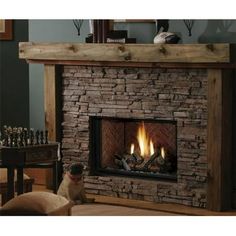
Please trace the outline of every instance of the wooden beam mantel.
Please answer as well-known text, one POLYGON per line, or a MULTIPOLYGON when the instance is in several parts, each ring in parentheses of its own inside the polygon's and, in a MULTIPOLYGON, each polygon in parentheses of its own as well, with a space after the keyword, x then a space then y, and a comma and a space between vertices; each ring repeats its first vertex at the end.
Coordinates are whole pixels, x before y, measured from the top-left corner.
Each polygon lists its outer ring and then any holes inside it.
POLYGON ((148 66, 158 65, 164 67, 168 62, 170 66, 174 64, 182 65, 182 67, 186 67, 186 63, 195 64, 218 64, 222 64, 222 66, 226 66, 230 61, 230 44, 94 44, 72 43, 41 43, 23 42, 19 44, 19 58, 28 60, 31 63, 54 64, 85 64, 85 65, 111 63, 124 63, 127 65, 134 63, 142 63, 148 66))

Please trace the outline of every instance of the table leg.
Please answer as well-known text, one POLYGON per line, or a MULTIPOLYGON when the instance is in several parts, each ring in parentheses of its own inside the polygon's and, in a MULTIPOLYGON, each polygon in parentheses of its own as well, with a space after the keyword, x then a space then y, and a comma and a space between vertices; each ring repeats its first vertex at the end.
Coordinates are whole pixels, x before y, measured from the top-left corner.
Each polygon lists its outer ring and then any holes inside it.
POLYGON ((58 165, 57 167, 58 162, 56 160, 53 164, 53 192, 56 193, 57 193, 58 183, 58 165))
POLYGON ((14 167, 7 167, 7 201, 8 201, 13 198, 14 198, 15 187, 14 184, 14 167))
POLYGON ((19 195, 23 193, 24 191, 24 184, 23 171, 23 167, 17 167, 17 195, 19 195))

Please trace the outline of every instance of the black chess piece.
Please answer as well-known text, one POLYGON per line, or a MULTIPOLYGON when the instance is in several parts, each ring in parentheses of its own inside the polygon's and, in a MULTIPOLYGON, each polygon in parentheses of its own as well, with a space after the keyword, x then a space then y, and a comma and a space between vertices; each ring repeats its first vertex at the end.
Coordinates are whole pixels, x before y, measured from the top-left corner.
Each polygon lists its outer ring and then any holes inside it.
POLYGON ((3 133, 4 131, 4 145, 8 147, 10 142, 10 137, 7 126, 5 124, 3 128, 4 129, 3 133))
POLYGON ((36 145, 39 145, 39 130, 37 130, 36 133, 36 145))
POLYGON ((18 147, 18 135, 15 131, 13 134, 13 145, 14 147, 18 147))
POLYGON ((9 145, 9 136, 6 132, 4 135, 4 145, 8 147, 9 145))
POLYGON ((44 132, 42 131, 40 131, 40 144, 44 144, 44 132))
POLYGON ((24 128, 23 134, 24 144, 26 147, 28 144, 28 132, 27 128, 24 128))
POLYGON ((24 146, 24 145, 23 141, 24 143, 23 139, 24 141, 23 136, 23 132, 21 131, 19 135, 20 139, 19 140, 19 146, 22 146, 20 147, 24 146))
POLYGON ((12 147, 13 147, 13 133, 10 133, 9 138, 10 139, 9 142, 9 146, 12 147))
POLYGON ((34 145, 34 130, 32 129, 30 129, 30 145, 34 145))
POLYGON ((45 130, 45 144, 48 144, 48 130, 45 130))

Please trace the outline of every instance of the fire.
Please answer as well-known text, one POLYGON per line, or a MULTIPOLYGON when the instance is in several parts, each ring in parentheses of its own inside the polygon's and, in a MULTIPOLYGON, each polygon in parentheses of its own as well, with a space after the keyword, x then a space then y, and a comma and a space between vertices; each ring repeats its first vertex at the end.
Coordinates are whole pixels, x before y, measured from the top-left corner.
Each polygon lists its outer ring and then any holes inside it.
POLYGON ((165 152, 164 147, 161 147, 161 156, 164 160, 165 158, 165 152))
POLYGON ((134 144, 131 144, 131 149, 130 154, 133 154, 134 152, 134 144))
POLYGON ((142 123, 142 124, 138 129, 138 131, 137 138, 140 150, 140 152, 141 156, 146 157, 150 157, 154 152, 154 147, 153 143, 151 139, 149 139, 148 135, 145 129, 144 123, 142 123))
POLYGON ((154 150, 154 145, 151 139, 150 141, 150 155, 153 155, 155 151, 154 150))

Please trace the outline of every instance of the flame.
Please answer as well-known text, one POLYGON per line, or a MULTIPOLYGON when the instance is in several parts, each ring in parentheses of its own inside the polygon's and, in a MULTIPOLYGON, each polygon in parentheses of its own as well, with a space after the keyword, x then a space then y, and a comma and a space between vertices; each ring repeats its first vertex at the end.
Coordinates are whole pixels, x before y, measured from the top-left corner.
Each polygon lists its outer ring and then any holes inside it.
POLYGON ((154 154, 155 150, 154 152, 154 145, 151 139, 150 141, 150 156, 154 154))
POLYGON ((154 147, 153 143, 151 139, 149 140, 148 134, 146 132, 145 127, 143 121, 142 124, 138 129, 137 139, 139 144, 140 152, 141 156, 146 157, 150 157, 154 152, 154 147))
POLYGON ((134 144, 131 144, 131 147, 130 154, 133 154, 134 152, 134 144))
POLYGON ((161 147, 161 155, 164 160, 165 158, 165 152, 164 147, 161 147))

